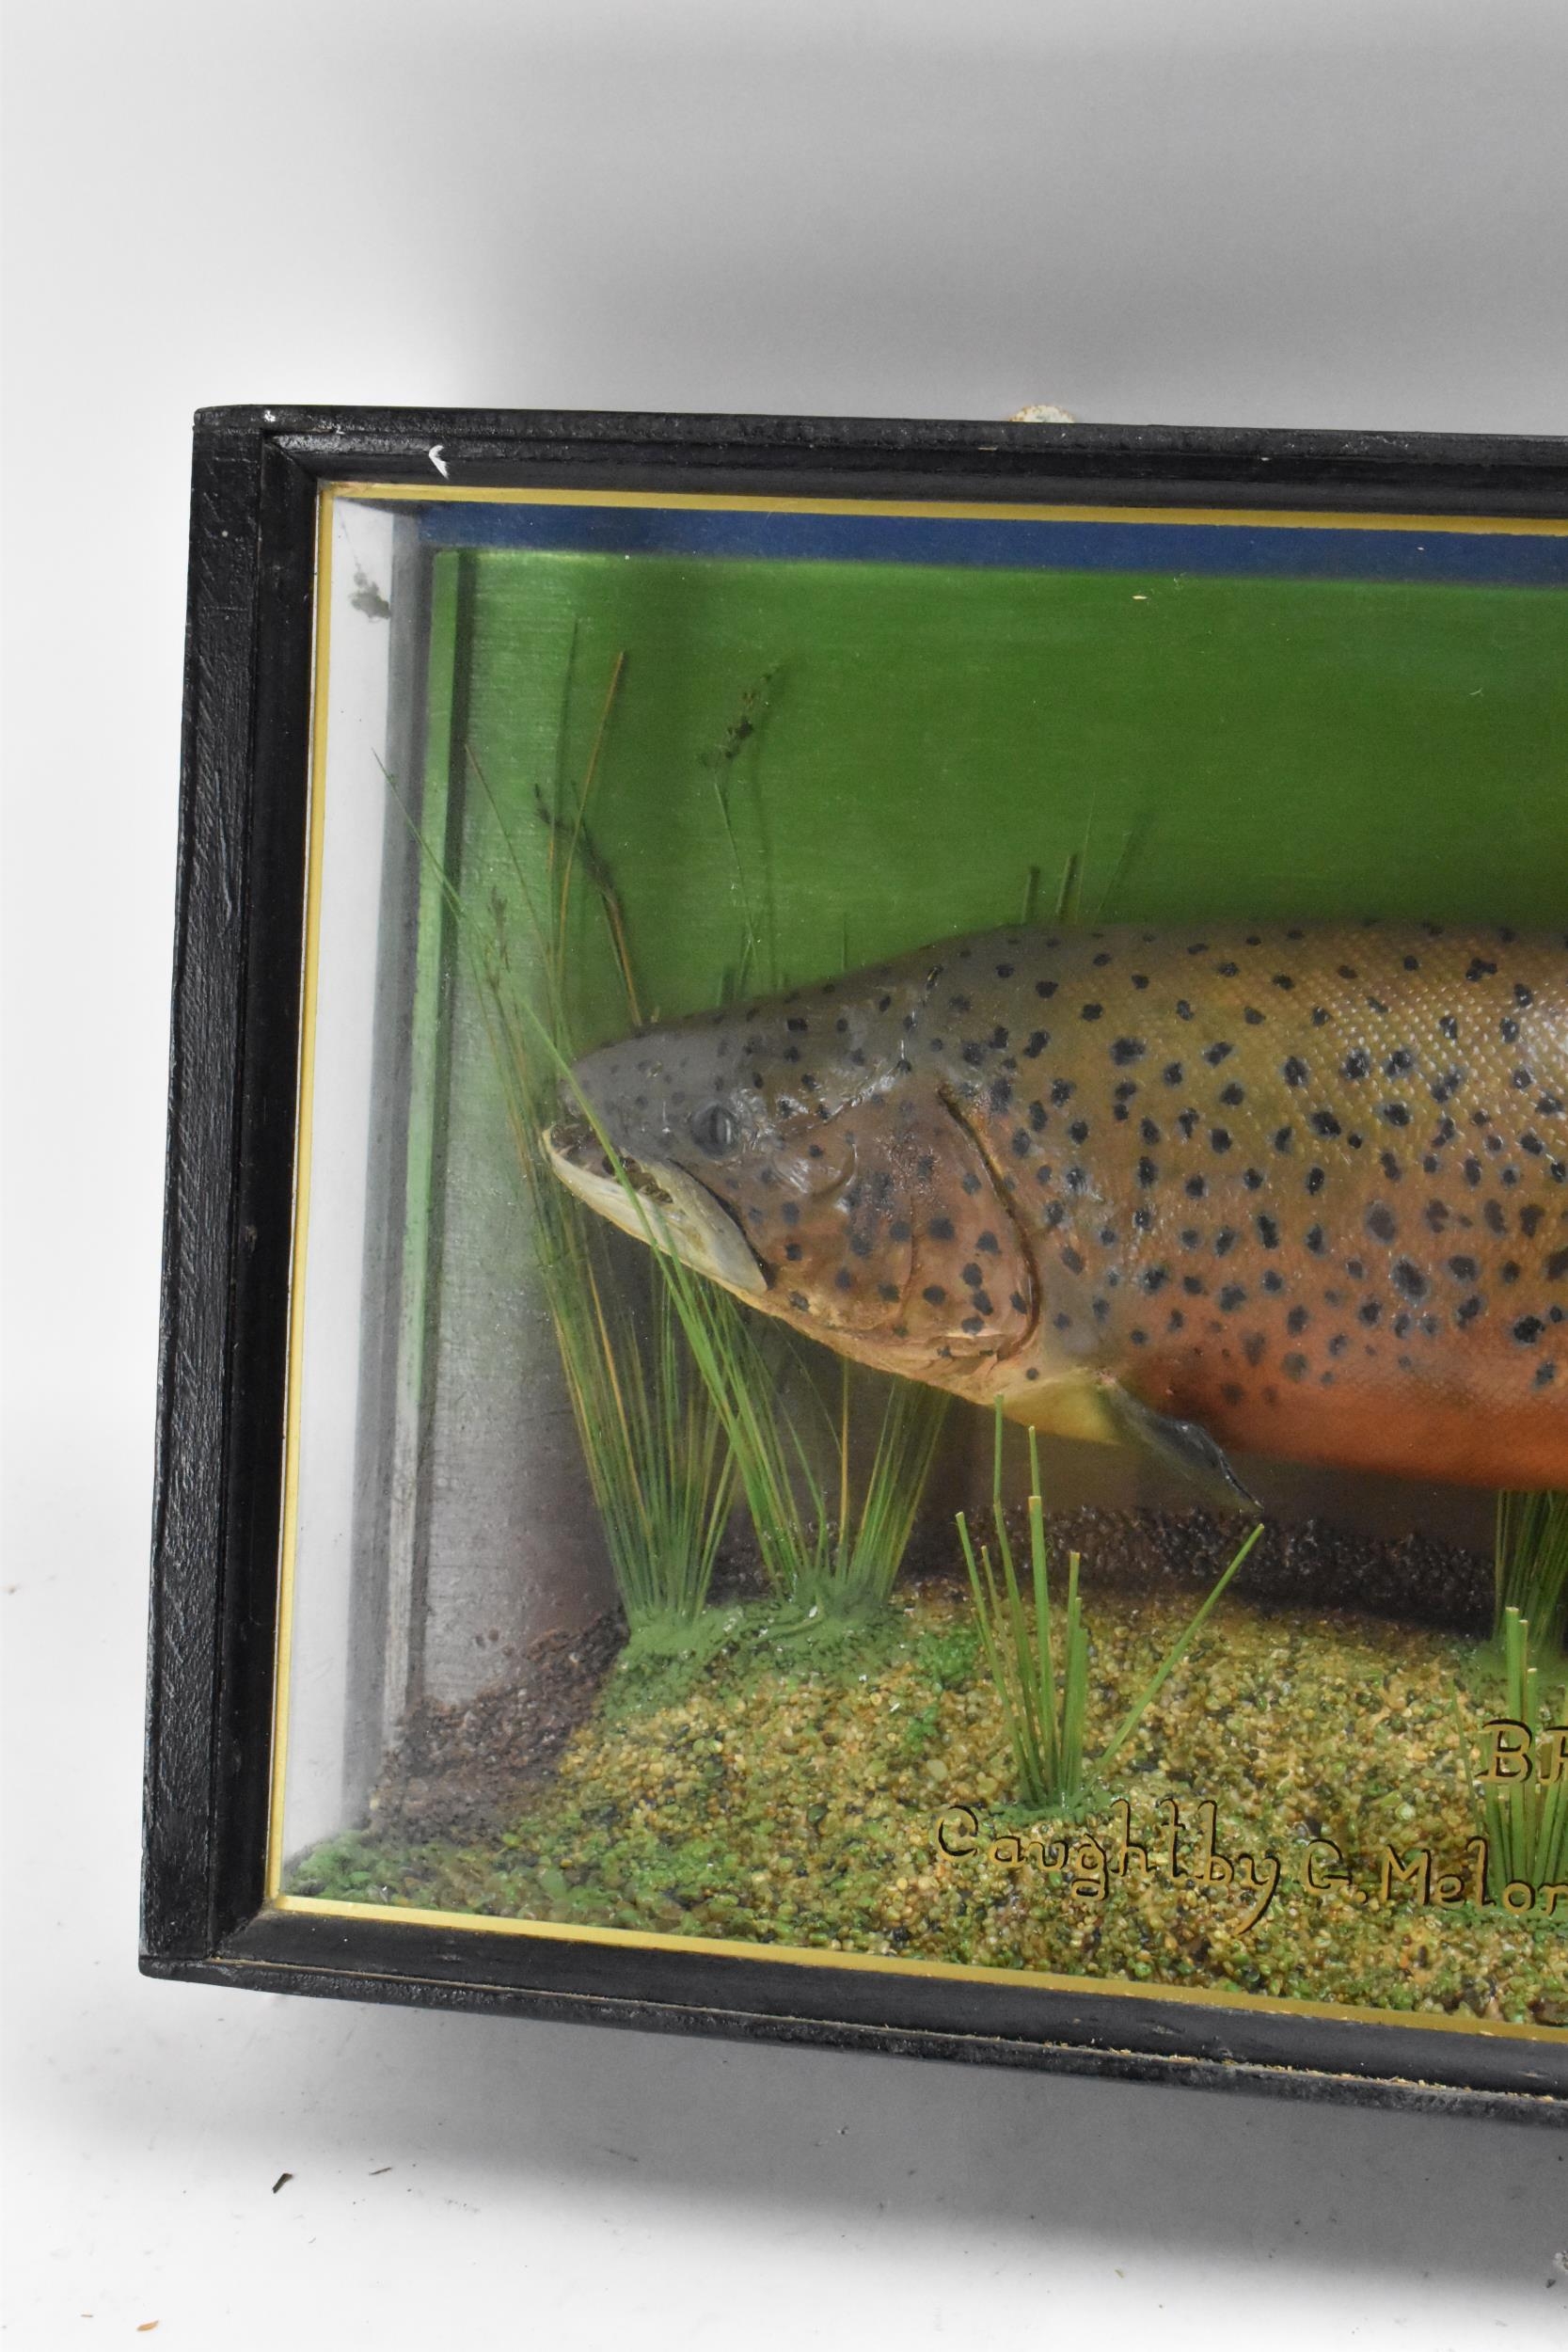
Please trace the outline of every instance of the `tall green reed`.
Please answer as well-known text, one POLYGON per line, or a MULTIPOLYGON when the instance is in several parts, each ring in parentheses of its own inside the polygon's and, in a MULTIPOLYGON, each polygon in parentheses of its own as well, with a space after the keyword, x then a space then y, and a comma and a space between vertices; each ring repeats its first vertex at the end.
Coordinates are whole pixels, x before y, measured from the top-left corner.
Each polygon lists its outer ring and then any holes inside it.
POLYGON ((1497 1497, 1494 1538, 1495 1638, 1502 1641, 1509 1611, 1516 1612, 1535 1632, 1535 1640, 1544 1646, 1568 1647, 1568 1494, 1558 1492, 1502 1492, 1497 1497))
POLYGON ((478 760, 469 760, 505 851, 511 888, 491 890, 485 922, 464 898, 426 844, 471 974, 529 1204, 534 1260, 622 1608, 634 1639, 657 1648, 680 1648, 696 1637, 734 1493, 735 1469, 723 1420, 697 1370, 661 1264, 641 1259, 630 1287, 606 1225, 558 1183, 543 1141, 558 1106, 560 1075, 574 1060, 571 942, 577 907, 585 888, 597 905, 631 1025, 638 1025, 640 1008, 626 923, 610 874, 595 847, 587 814, 625 665, 619 655, 610 673, 585 775, 574 791, 558 777, 554 803, 533 794, 544 847, 531 874, 478 760))
POLYGON ((798 1634, 836 1630, 886 1606, 905 1557, 950 1401, 944 1394, 912 1383, 890 1379, 869 1461, 854 1444, 850 1410, 851 1387, 869 1376, 841 1362, 838 1414, 826 1413, 802 1349, 784 1348, 722 1290, 691 1271, 670 1246, 657 1204, 632 1184, 610 1140, 584 1104, 583 1108, 644 1232, 670 1304, 725 1438, 753 1531, 764 1581, 785 1612, 778 1629, 798 1634))
POLYGON ((1027 1595, 1020 1574, 1003 1502, 1003 1415, 998 1406, 994 1424, 992 1498, 995 1558, 989 1545, 974 1546, 964 1512, 957 1520, 974 1600, 982 1650, 1000 1704, 1020 1802, 1029 1805, 1072 1807, 1091 1783, 1101 1783, 1262 1534, 1261 1522, 1251 1530, 1207 1597, 1131 1703, 1092 1763, 1085 1762, 1089 1686, 1089 1645, 1080 1594, 1081 1555, 1069 1551, 1065 1597, 1053 1595, 1037 1435, 1028 1431, 1030 1486, 1026 1511, 1029 1543, 1027 1595))
POLYGON ((818 1409, 802 1414, 788 1391, 757 1386, 756 1373, 768 1367, 760 1347, 750 1364, 742 1353, 724 1370, 725 1388, 734 1394, 736 1378, 765 1400, 764 1413, 745 1416, 746 1431, 736 1447, 740 1477, 749 1496, 766 1575, 800 1630, 865 1617, 887 1606, 909 1545, 951 1400, 938 1391, 906 1380, 885 1378, 883 1405, 868 1460, 857 1451, 851 1425, 851 1398, 873 1375, 840 1359, 837 1415, 826 1412, 806 1365, 801 1383, 818 1409))
MULTIPOLYGON (((839 1628, 885 1605, 908 1548, 949 1401, 938 1391, 900 1381, 890 1381, 870 1460, 850 1439, 850 1385, 876 1376, 841 1362, 839 1414, 827 1414, 799 1350, 681 1261, 657 1203, 633 1181, 611 1138, 572 1076, 566 944, 570 874, 579 866, 601 902, 609 937, 622 971, 630 1023, 641 1025, 625 916, 586 820, 586 805, 606 722, 603 716, 588 779, 571 810, 539 808, 559 867, 547 928, 544 1002, 511 996, 491 977, 491 993, 504 1036, 503 1064, 538 1079, 518 1109, 519 1150, 535 1188, 541 1227, 578 1209, 561 1213, 540 1199, 538 1187, 556 1182, 537 1140, 556 1095, 564 1095, 592 1130, 651 1254, 662 1311, 672 1315, 727 1445, 730 1471, 745 1499, 766 1582, 786 1610, 779 1629, 806 1633, 839 1628)), ((739 716, 712 762, 721 820, 735 864, 745 923, 736 987, 765 972, 777 981, 776 944, 742 870, 731 786, 735 755, 754 733, 772 673, 743 697, 739 716)), ((586 1383, 594 1426, 607 1418, 586 1383)), ((688 1451, 706 1462, 706 1422, 702 1446, 688 1451)), ((626 1416, 641 1430, 644 1416, 626 1416)))
POLYGON ((1516 1607, 1507 1606, 1501 1625, 1504 1717, 1490 1720, 1519 1736, 1496 1747, 1491 1770, 1483 1772, 1471 1752, 1472 1784, 1479 1825, 1488 1846, 1490 1891, 1495 1900, 1504 1901, 1509 1885, 1540 1888, 1568 1883, 1568 1772, 1563 1772, 1559 1741, 1543 1741, 1543 1735, 1568 1726, 1568 1683, 1558 1692, 1555 1711, 1544 1698, 1541 1673, 1531 1656, 1531 1627, 1516 1607))

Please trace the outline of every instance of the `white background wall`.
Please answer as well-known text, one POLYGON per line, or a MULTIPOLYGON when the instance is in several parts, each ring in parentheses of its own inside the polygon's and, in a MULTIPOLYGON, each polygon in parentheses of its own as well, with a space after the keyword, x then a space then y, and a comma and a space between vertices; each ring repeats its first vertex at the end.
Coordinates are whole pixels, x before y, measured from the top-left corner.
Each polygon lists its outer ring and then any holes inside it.
POLYGON ((1568 19, 1559 0, 14 0, 9 35, 9 1273, 8 1840, 12 2341, 28 2351, 146 2341, 198 2352, 450 2345, 753 2347, 990 2341, 1433 2347, 1560 2341, 1568 2232, 1568 2143, 1559 2135, 143 1985, 132 1963, 141 1667, 190 409, 215 400, 521 403, 997 415, 1043 398, 1100 420, 1562 430, 1568 19))

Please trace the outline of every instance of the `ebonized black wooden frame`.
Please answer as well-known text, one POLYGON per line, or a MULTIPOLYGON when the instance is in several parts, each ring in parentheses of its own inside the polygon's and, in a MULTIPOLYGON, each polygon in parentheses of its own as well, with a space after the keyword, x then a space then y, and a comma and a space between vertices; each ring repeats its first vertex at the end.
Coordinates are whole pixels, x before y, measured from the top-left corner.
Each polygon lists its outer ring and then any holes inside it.
POLYGON ((267 1910, 263 1897, 282 1470, 318 484, 354 481, 819 496, 1560 517, 1568 514, 1568 442, 1476 437, 646 415, 244 408, 204 411, 196 423, 148 1714, 142 1966, 150 1975, 397 2003, 505 2011, 1325 2097, 1568 2122, 1568 2044, 1107 1994, 860 1971, 727 1955, 267 1910))

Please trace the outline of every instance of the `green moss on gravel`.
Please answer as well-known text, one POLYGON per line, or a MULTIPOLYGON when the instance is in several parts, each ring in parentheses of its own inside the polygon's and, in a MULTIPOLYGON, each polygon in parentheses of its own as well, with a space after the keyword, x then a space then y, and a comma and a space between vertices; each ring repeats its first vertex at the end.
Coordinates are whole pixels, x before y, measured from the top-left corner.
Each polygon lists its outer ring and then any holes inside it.
MULTIPOLYGON (((1496 1904, 1418 1905, 1396 1882, 1381 1894, 1383 1855, 1431 1850, 1434 1871, 1461 1873, 1475 1827, 1455 1696, 1473 1719, 1489 1706, 1486 1659, 1463 1640, 1344 1614, 1271 1613, 1228 1598, 1119 1757, 1114 1789, 1092 1792, 1078 1824, 1034 1821, 1012 1802, 1003 1728, 966 1599, 945 1583, 911 1588, 885 1615, 829 1645, 782 1630, 776 1613, 753 1603, 715 1613, 714 1646, 691 1660, 630 1655, 613 1671, 556 1769, 494 1840, 468 1844, 338 1837, 301 1860, 289 1882, 296 1894, 620 1929, 1107 1978, 1558 2026, 1568 2025, 1568 1903, 1513 1917, 1496 1904), (1180 1808, 1184 1853, 1200 1801, 1212 1800, 1219 1849, 1280 1858, 1279 1888, 1253 1928, 1243 1923, 1258 1898, 1243 1890, 1129 1871, 1093 1900, 1029 1860, 1009 1867, 1010 1834, 1105 1831, 1113 1797, 1128 1799, 1133 1839, 1156 1849, 1171 1800, 1180 1808), (1312 1841, 1334 1841, 1359 1893, 1307 1891, 1303 1867, 1312 1841), (974 1853, 946 1855, 935 1836, 940 1816, 962 1804, 981 1824, 974 1853)), ((1191 1613, 1187 1596, 1116 1594, 1091 1602, 1090 1740, 1112 1724, 1191 1613)))

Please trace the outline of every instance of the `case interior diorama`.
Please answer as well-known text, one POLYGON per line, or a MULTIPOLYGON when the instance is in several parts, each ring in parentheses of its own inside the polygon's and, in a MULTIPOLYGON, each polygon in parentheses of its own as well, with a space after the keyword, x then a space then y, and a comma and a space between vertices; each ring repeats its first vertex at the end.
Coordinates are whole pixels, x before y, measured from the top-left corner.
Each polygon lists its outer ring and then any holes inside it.
MULTIPOLYGON (((789 1326, 654 1246, 679 1202, 616 1143, 572 1073, 597 1048, 705 1014, 736 1021, 773 1093, 853 1093, 856 1041, 917 950, 952 964, 935 992, 957 1032, 972 1009, 959 943, 984 936, 973 1063, 1018 1136, 928 1176, 932 1232, 1016 1176, 1093 1198, 1099 1311, 1125 1352, 1191 1317, 1240 1381, 1264 1377, 1282 1431, 1410 1323, 1439 1355, 1472 1345, 1477 1294, 1509 1281, 1490 1170, 1442 1242, 1443 1280, 1369 1236, 1361 1262, 1313 1255, 1311 1201, 1255 1216, 1243 1167, 1271 1208, 1361 1115, 1397 1217, 1422 1232, 1422 1141, 1389 1125, 1348 1011, 1293 1125, 1211 1062, 1163 1084, 1184 1038, 1169 958, 1284 1022, 1294 958, 1354 976, 1345 939, 1497 939, 1486 980, 1509 988, 1514 937, 1560 946, 1568 857, 1568 580, 1560 529, 1423 517, 1093 511, 410 488, 367 482, 324 493, 271 1891, 284 1912, 425 1917, 647 1947, 683 1946, 1415 2021, 1547 2042, 1568 2025, 1568 1740, 1562 1654, 1568 1508, 1544 1480, 1444 1483, 1452 1444, 1434 1433, 1395 1479, 1290 1442, 1183 1462, 1136 1431, 1029 1435, 931 1359, 900 1372, 906 1287, 813 1339, 816 1289, 789 1326), (1154 1171, 1185 1115, 1212 1152, 1213 1096, 1234 1105, 1186 1258, 1150 1267, 1133 1162, 1102 1156, 1131 1120, 1154 1171), (1143 991, 1149 1014, 1092 1104, 1057 1074, 1041 1003, 1058 970, 1143 991), (1219 1302, 1291 1300, 1299 1355, 1219 1302), (565 1183, 550 1140, 596 1169, 597 1203, 565 1183), (1141 1327, 1113 1295, 1122 1279, 1148 1293, 1141 1327)), ((1525 1300, 1537 1389, 1568 1377, 1565 1280, 1525 1300)), ((1568 1131, 1547 1071, 1531 1073, 1534 1149, 1559 1175, 1568 1131)), ((993 1264, 959 1232, 949 1281, 988 1324, 993 1264)), ((1454 1106, 1485 1142, 1490 1067, 1454 1106)))

